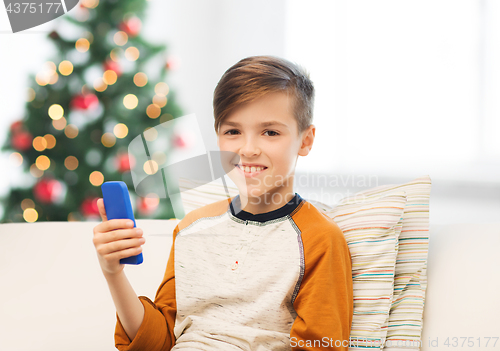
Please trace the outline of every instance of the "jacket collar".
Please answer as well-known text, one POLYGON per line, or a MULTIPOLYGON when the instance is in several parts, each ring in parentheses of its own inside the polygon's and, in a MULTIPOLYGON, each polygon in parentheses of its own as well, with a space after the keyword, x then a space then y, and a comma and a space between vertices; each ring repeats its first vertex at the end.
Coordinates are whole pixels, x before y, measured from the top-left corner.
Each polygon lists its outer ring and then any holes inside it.
POLYGON ((228 210, 233 216, 241 220, 246 221, 264 222, 281 218, 290 214, 295 210, 304 199, 297 193, 295 193, 295 196, 287 203, 281 207, 272 211, 266 213, 254 214, 248 212, 241 209, 241 203, 239 195, 235 196, 231 202, 228 210))

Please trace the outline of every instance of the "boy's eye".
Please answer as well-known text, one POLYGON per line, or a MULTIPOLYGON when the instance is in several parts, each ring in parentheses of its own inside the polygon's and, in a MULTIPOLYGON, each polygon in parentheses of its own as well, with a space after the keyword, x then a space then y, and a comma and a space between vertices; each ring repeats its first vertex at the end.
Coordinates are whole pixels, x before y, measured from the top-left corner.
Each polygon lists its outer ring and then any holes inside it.
POLYGON ((275 133, 270 135, 271 136, 275 136, 279 135, 279 133, 275 131, 269 130, 268 130, 264 133, 275 133))
MULTIPOLYGON (((233 129, 231 130, 229 130, 224 133, 224 135, 225 135, 231 132, 239 132, 237 130, 233 129)), ((232 133, 228 135, 234 135, 232 133)))
MULTIPOLYGON (((224 132, 224 135, 234 135, 235 133, 239 133, 239 131, 235 129, 230 129, 232 130, 226 130, 228 131, 224 132)), ((272 133, 268 136, 275 136, 279 135, 279 133, 275 131, 269 130, 268 130, 263 133, 272 133)))

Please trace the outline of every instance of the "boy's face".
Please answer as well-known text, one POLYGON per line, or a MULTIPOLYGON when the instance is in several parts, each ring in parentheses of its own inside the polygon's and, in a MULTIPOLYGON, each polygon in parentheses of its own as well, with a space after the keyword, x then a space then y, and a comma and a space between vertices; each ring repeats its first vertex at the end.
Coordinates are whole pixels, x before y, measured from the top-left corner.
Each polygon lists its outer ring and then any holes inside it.
POLYGON ((309 153, 313 143, 315 131, 314 125, 311 126, 300 135, 298 135, 298 126, 293 114, 293 97, 281 92, 275 92, 266 95, 254 101, 237 108, 221 123, 217 138, 220 151, 230 151, 236 153, 230 164, 224 166, 228 175, 238 187, 241 196, 249 199, 259 197, 272 202, 281 203, 287 194, 293 193, 293 178, 298 155, 305 156, 309 153), (235 167, 235 163, 242 164, 253 164, 266 167, 261 171, 250 168, 250 174, 235 167), (265 124, 273 122, 270 126, 265 124))

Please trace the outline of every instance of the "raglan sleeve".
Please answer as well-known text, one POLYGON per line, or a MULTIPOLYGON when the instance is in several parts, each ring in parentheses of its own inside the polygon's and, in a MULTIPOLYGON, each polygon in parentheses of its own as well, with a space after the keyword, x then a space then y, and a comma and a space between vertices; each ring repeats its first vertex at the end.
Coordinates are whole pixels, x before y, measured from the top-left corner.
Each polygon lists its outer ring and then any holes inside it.
POLYGON ((353 289, 352 280, 351 257, 346 240, 340 228, 332 221, 330 226, 315 233, 302 238, 304 257, 304 274, 299 289, 293 305, 297 314, 290 333, 290 342, 293 350, 348 350, 353 311, 353 289))
POLYGON ((169 351, 175 344, 175 338, 173 330, 175 325, 176 311, 175 281, 174 262, 174 247, 176 236, 179 230, 178 224, 173 233, 173 241, 163 280, 158 288, 154 302, 145 296, 138 296, 144 307, 145 314, 141 325, 135 337, 131 341, 126 333, 117 314, 116 313, 117 320, 114 337, 115 341, 115 347, 121 351, 137 351, 141 350, 156 351, 169 351))

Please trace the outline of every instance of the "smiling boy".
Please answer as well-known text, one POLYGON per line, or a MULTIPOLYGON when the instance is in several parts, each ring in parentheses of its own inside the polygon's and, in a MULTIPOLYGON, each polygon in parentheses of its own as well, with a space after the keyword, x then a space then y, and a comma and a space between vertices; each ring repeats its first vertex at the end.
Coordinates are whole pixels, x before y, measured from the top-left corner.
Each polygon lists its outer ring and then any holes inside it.
MULTIPOLYGON (((117 310, 115 345, 120 350, 142 350, 155 351, 188 349, 201 350, 347 350, 353 311, 351 257, 343 234, 335 222, 293 191, 295 169, 298 156, 307 156, 313 145, 315 130, 312 120, 314 89, 308 75, 292 62, 272 56, 254 56, 243 59, 225 72, 214 91, 214 125, 220 150, 233 152, 235 156, 224 165, 228 175, 238 187, 239 195, 189 212, 178 224, 173 233, 173 243, 163 280, 153 301, 144 296, 137 297, 124 276, 122 269, 109 269, 102 264, 117 310)), ((101 199, 98 204, 104 220, 94 231, 101 262, 116 262, 130 252, 106 249, 114 229, 123 228, 120 220, 106 221, 101 199), (105 256, 114 254, 113 260, 105 256)), ((122 229, 124 239, 128 229, 122 229)))
POLYGON ((252 102, 238 107, 220 122, 218 134, 218 145, 221 151, 230 151, 239 156, 240 162, 236 163, 237 167, 228 172, 228 176, 232 179, 239 189, 239 197, 246 211, 252 213, 265 213, 281 207, 291 200, 294 196, 293 187, 293 179, 298 155, 306 157, 312 146, 315 134, 315 126, 311 125, 306 130, 300 131, 294 116, 293 105, 293 97, 285 92, 268 92, 268 93, 252 102))

